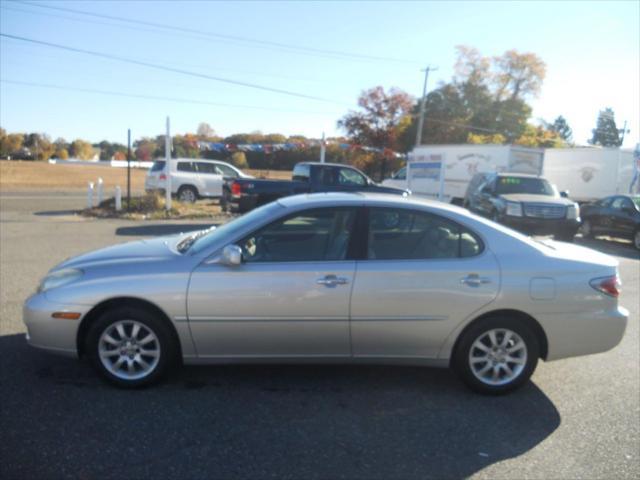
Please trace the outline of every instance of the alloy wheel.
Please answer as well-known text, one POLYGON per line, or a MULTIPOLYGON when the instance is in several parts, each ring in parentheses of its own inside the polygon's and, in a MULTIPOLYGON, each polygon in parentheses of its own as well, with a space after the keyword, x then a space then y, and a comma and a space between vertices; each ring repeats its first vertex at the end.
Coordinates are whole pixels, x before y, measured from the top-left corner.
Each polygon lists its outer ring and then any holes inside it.
POLYGON ((150 375, 158 365, 161 353, 160 344, 157 336, 149 326, 134 320, 120 320, 109 325, 100 336, 98 344, 98 352, 101 363, 108 371, 118 378, 124 380, 138 380, 150 375))
POLYGON ((196 201, 196 196, 193 190, 189 188, 185 188, 180 192, 179 197, 180 201, 184 202, 193 203, 196 201))
POLYGON ((525 368, 527 361, 527 347, 522 337, 512 330, 501 328, 497 328, 482 333, 473 343, 469 351, 468 361, 471 371, 476 378, 486 385, 497 386, 505 385, 517 379, 525 368))

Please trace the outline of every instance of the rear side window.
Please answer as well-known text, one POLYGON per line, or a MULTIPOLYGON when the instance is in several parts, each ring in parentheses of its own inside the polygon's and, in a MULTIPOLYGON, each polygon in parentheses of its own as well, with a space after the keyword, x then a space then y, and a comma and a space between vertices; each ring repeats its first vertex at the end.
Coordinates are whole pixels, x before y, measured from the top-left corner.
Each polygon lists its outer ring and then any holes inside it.
POLYGON ((155 172, 164 170, 165 166, 165 161, 155 161, 152 166, 150 170, 151 172, 155 172))
POLYGON ((308 182, 310 175, 310 165, 306 164, 297 164, 294 168, 292 175, 292 179, 295 181, 299 181, 308 182))
POLYGON ((239 176, 237 172, 229 166, 221 164, 216 164, 216 166, 222 173, 225 177, 229 177, 236 178, 239 176))
POLYGON ((177 166, 177 170, 183 172, 194 172, 196 171, 193 162, 178 162, 177 166))
POLYGON ((483 249, 482 241, 469 230, 452 221, 440 216, 424 212, 402 209, 375 208, 370 210, 369 217, 368 248, 368 259, 373 260, 438 259, 471 257, 480 254, 483 249))

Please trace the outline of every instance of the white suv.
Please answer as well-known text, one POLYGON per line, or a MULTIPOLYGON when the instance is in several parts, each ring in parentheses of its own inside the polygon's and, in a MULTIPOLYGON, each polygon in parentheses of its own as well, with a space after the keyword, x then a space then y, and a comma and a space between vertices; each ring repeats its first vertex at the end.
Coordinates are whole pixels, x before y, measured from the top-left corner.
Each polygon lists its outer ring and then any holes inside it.
MULTIPOLYGON (((171 160, 171 191, 180 201, 193 203, 200 197, 221 197, 223 193, 224 178, 253 178, 232 165, 222 161, 199 159, 178 158, 171 160)), ((157 191, 164 191, 166 186, 166 160, 156 160, 148 172, 145 181, 145 188, 146 192, 157 191)))

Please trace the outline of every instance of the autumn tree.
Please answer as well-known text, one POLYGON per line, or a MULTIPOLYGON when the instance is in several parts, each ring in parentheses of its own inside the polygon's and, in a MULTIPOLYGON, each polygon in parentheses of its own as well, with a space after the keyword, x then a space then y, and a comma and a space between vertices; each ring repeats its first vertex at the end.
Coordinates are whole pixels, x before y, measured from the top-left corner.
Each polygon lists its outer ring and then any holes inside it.
POLYGON ((7 134, 5 130, 0 131, 0 156, 10 156, 14 154, 20 150, 23 146, 24 139, 24 135, 20 133, 15 133, 7 134))
POLYGON ((92 145, 88 142, 81 139, 77 139, 72 142, 70 149, 70 154, 73 158, 77 158, 83 160, 88 160, 92 159, 94 155, 94 151, 92 145))
POLYGON ((596 128, 592 130, 592 137, 589 141, 590 144, 595 145, 600 145, 606 147, 617 147, 621 146, 622 142, 621 134, 622 130, 617 128, 616 124, 614 111, 610 108, 606 108, 605 110, 599 112, 596 128))
MULTIPOLYGON (((345 130, 350 140, 355 143, 378 148, 395 150, 402 147, 401 141, 402 135, 411 124, 411 111, 413 104, 413 98, 405 92, 395 87, 386 92, 383 87, 379 86, 362 92, 358 100, 359 110, 350 112, 338 122, 338 127, 345 130)), ((377 156, 380 177, 384 177, 387 169, 388 158, 385 154, 377 156)))
POLYGON ((564 141, 557 132, 546 128, 542 125, 536 126, 528 124, 525 129, 522 135, 513 142, 514 144, 532 148, 559 148, 565 146, 564 141))
POLYGON ((243 169, 248 168, 249 166, 246 156, 244 152, 234 152, 231 156, 230 160, 232 164, 238 168, 243 169))
MULTIPOLYGON (((136 159, 140 161, 150 161, 160 154, 159 153, 158 145, 154 139, 147 137, 142 137, 142 138, 134 142, 134 154, 136 159)), ((164 141, 162 144, 164 145, 164 141)))
POLYGON ((215 130, 206 122, 201 122, 198 126, 196 134, 199 140, 210 140, 214 138, 217 138, 215 130))

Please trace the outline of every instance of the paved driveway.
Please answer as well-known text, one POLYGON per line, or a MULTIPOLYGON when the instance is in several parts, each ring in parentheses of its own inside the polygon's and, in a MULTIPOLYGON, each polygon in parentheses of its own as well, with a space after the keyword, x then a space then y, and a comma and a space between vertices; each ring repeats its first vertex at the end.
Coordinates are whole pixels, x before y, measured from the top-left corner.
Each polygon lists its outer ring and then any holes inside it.
POLYGON ((168 224, 83 220, 69 215, 69 211, 82 206, 84 198, 81 194, 60 195, 21 192, 0 194, 0 478, 258 478, 506 478, 638 478, 640 474, 640 365, 638 318, 640 263, 631 246, 592 240, 588 245, 619 257, 624 288, 622 303, 632 311, 630 325, 621 345, 605 354, 540 364, 531 384, 513 395, 494 399, 469 393, 449 371, 423 368, 316 366, 187 367, 171 375, 168 383, 142 391, 121 391, 104 384, 85 363, 43 354, 25 346, 20 310, 22 302, 36 286, 39 278, 51 267, 68 256, 113 243, 200 227, 202 222, 168 224))

